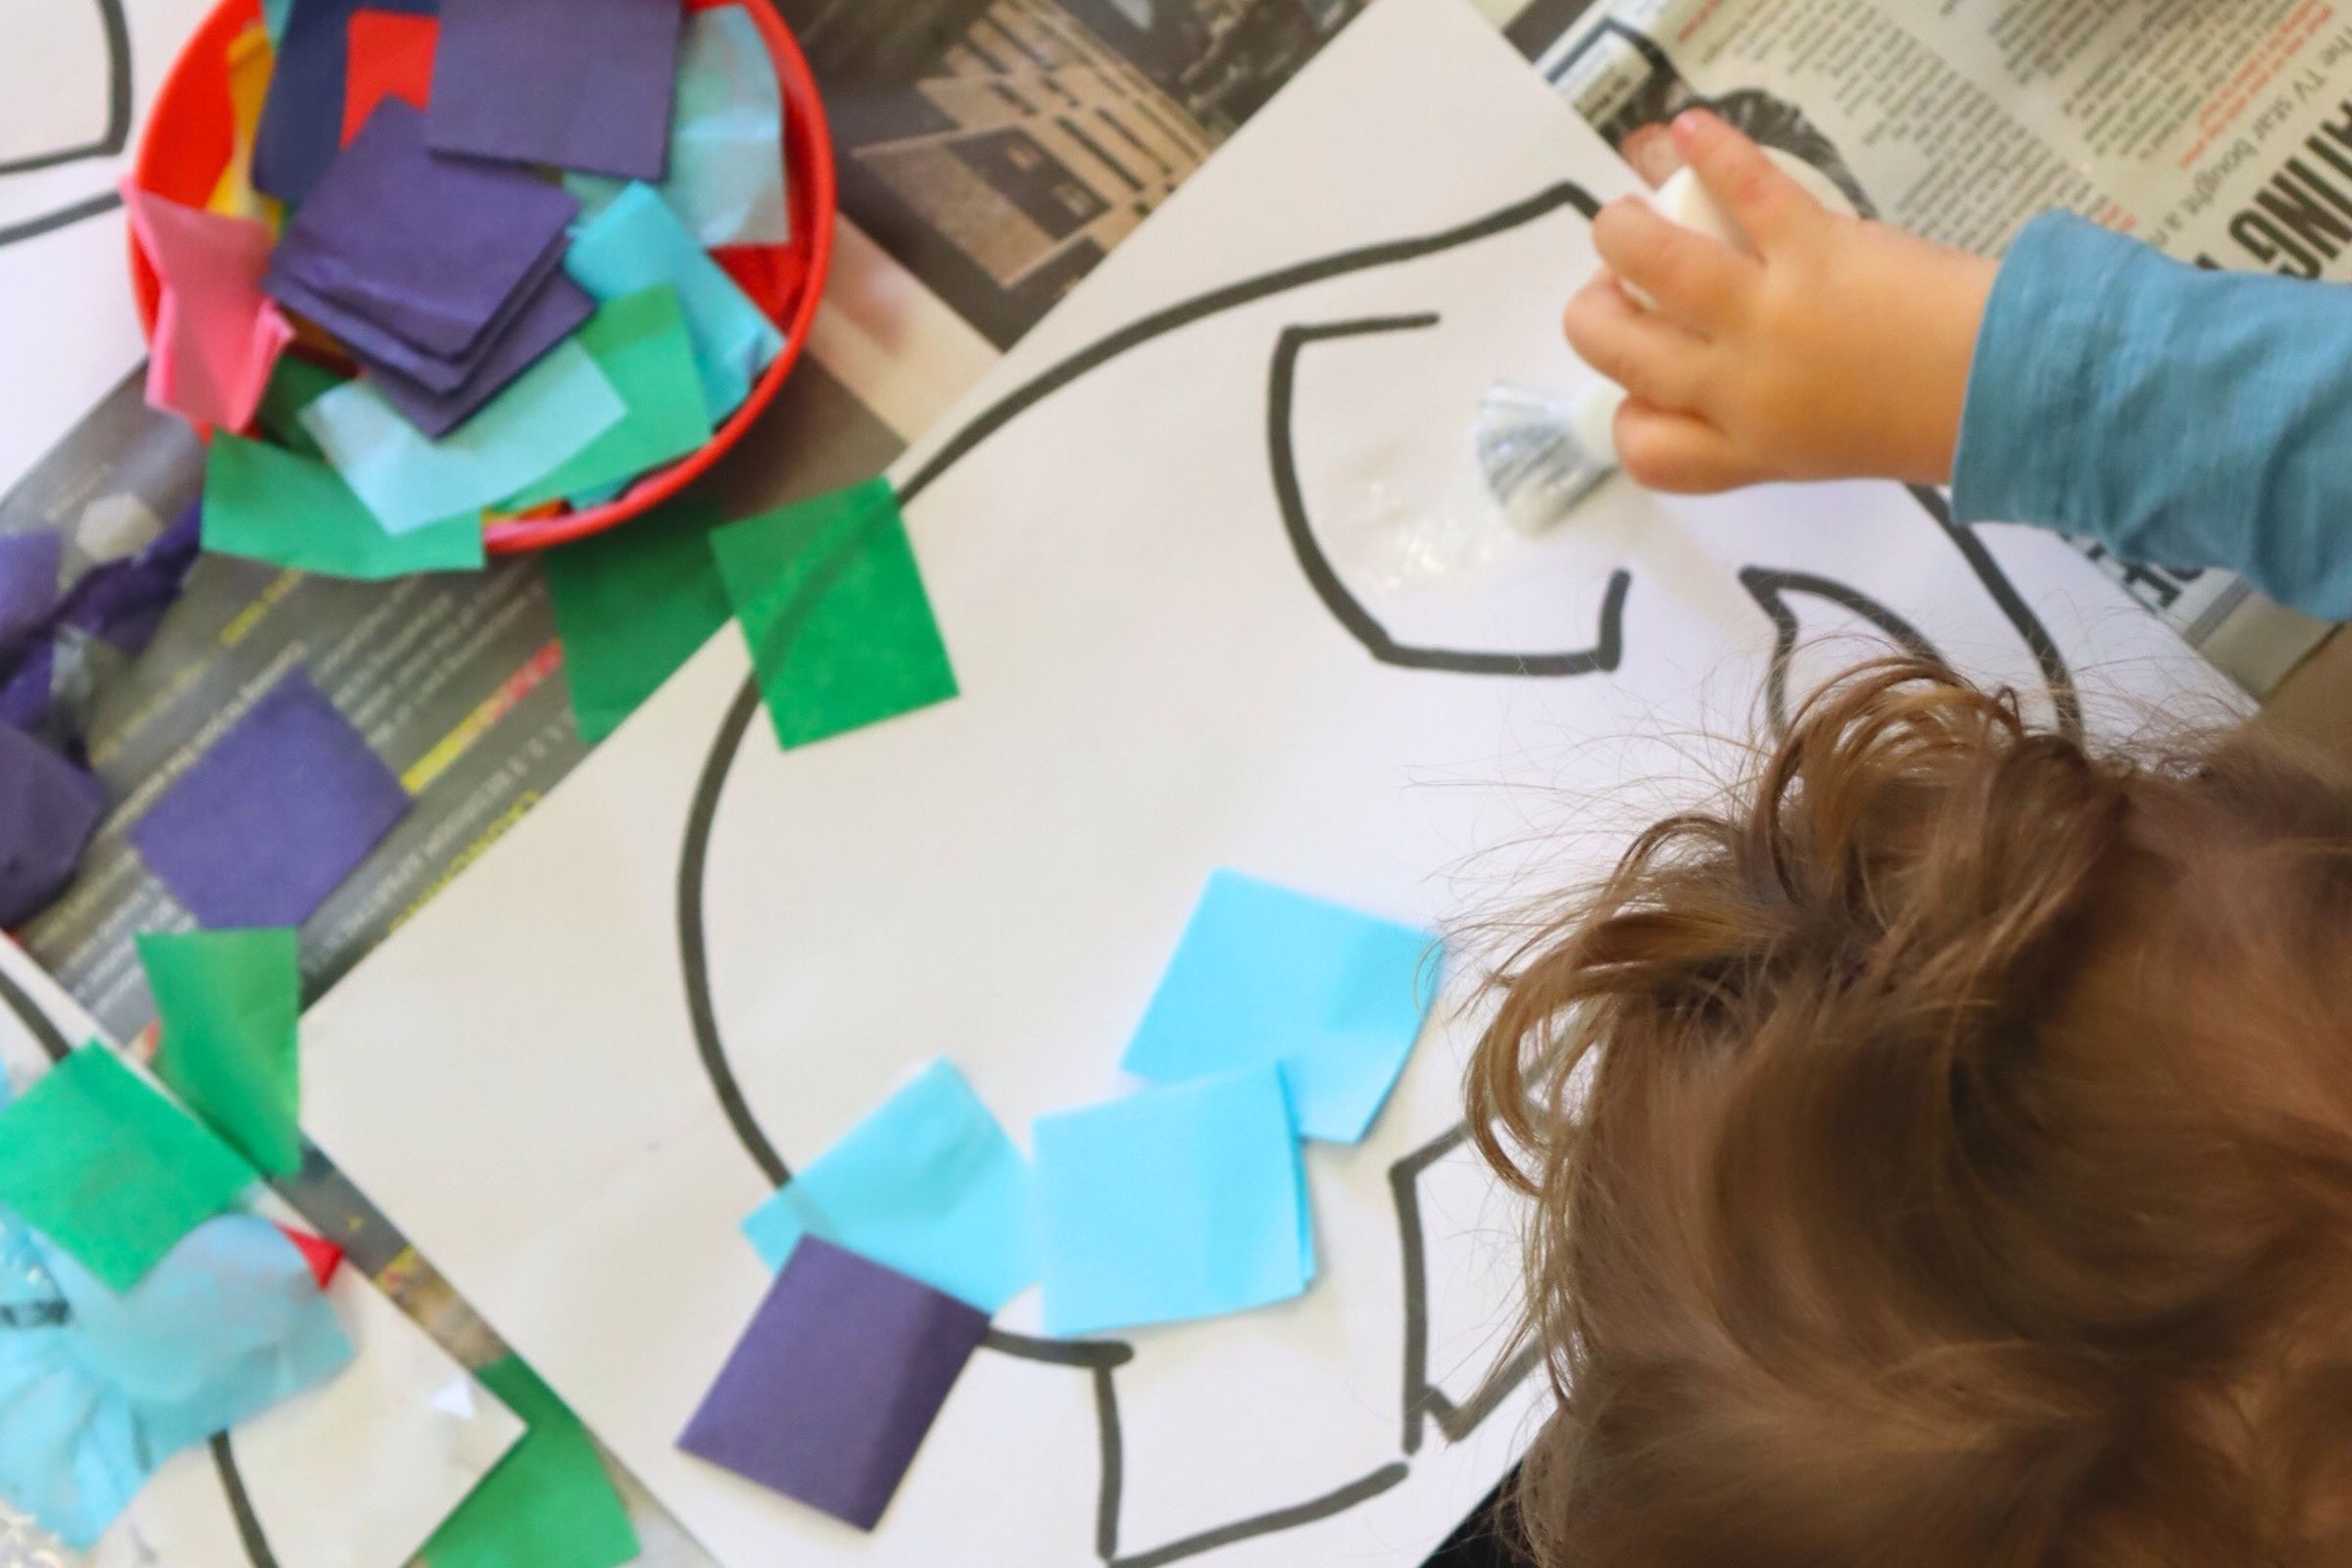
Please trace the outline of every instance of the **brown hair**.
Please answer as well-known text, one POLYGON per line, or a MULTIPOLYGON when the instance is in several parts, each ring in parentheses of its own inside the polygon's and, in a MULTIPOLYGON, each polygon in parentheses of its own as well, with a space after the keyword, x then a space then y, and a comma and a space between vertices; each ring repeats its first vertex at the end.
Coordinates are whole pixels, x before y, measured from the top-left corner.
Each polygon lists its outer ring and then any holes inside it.
POLYGON ((1583 1568, 1995 1568, 2352 1563, 2352 792, 2240 732, 2151 757, 2099 751, 2034 728, 2011 695, 1982 693, 1934 663, 1873 664, 1816 697, 1758 772, 1715 809, 1676 816, 1643 833, 1602 886, 1515 946, 1471 1074, 1472 1122, 1485 1154, 1531 1204, 1529 1330, 1544 1349, 1559 1404, 1525 1462, 1517 1514, 1538 1561, 1583 1568))

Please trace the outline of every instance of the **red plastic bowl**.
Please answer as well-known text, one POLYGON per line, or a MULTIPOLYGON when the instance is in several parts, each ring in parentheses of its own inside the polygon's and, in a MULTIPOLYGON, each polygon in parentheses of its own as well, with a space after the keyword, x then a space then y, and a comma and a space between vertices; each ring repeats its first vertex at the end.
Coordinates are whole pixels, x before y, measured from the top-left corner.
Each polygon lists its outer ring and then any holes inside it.
MULTIPOLYGON (((666 501, 702 475, 746 433, 774 398, 806 344, 830 268, 837 202, 831 134, 812 74, 791 32, 767 5, 744 4, 769 45, 778 74, 786 118, 786 163, 794 239, 792 247, 716 252, 742 279, 745 270, 784 276, 798 270, 797 288, 783 299, 760 298, 785 335, 785 344, 737 411, 699 451, 636 481, 623 495, 598 508, 544 517, 506 519, 485 528, 486 548, 501 555, 568 542, 617 525, 666 501)), ((133 168, 135 183, 167 198, 201 208, 229 160, 234 130, 226 84, 226 51, 235 38, 261 20, 260 0, 221 0, 199 26, 167 73, 147 122, 133 168)), ((152 337, 160 286, 136 243, 130 246, 131 282, 143 328, 152 337)), ((690 13, 739 0, 684 0, 690 13)))

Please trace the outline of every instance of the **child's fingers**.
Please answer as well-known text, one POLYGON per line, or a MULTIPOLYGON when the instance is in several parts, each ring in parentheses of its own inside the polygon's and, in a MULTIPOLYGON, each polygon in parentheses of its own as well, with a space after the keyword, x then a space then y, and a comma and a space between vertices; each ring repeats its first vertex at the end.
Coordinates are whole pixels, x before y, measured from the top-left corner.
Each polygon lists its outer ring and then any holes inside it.
POLYGON ((1627 402, 1616 415, 1614 434, 1620 465, 1627 474, 1647 489, 1669 493, 1699 494, 1717 493, 1752 483, 1763 477, 1748 462, 1738 455, 1723 434, 1713 426, 1690 415, 1665 410, 1636 400, 1627 402))
POLYGON ((1703 382, 1706 342, 1683 327, 1634 305, 1615 281, 1605 273, 1592 281, 1569 302, 1562 321, 1571 348, 1592 368, 1641 401, 1661 407, 1684 409, 1693 406, 1703 382))
POLYGON ((1602 260, 1618 277, 1658 302, 1660 309, 1690 325, 1706 328, 1729 320, 1761 266, 1754 258, 1670 221, 1642 200, 1627 197, 1607 206, 1595 220, 1592 239, 1602 260))
POLYGON ((1759 145, 1711 113, 1694 110, 1678 117, 1673 127, 1675 144, 1708 192, 1730 212, 1757 249, 1767 251, 1824 211, 1814 196, 1775 165, 1759 145))

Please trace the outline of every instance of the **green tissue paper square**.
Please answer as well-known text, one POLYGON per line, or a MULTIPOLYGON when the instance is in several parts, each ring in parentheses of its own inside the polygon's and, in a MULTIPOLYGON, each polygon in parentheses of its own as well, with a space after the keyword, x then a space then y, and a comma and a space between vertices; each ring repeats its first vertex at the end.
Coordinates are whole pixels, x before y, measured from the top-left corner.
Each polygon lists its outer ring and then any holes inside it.
POLYGON ((593 1443, 580 1421, 520 1358, 511 1354, 476 1373, 481 1383, 526 1424, 527 1432, 430 1538, 419 1559, 428 1568, 613 1568, 639 1556, 640 1543, 593 1443))
POLYGON ((91 1044, 58 1064, 0 1115, 0 1205, 11 1209, 117 1293, 128 1290, 197 1226, 230 1208, 255 1174, 228 1147, 149 1086, 105 1048, 91 1044))
POLYGON ((486 556, 479 514, 466 513, 397 534, 387 531, 326 464, 222 431, 216 434, 208 453, 200 529, 205 549, 318 574, 364 580, 380 580, 418 572, 481 568, 486 556))
POLYGON ((956 682, 891 486, 884 477, 724 527, 710 537, 721 578, 750 647, 760 687, 780 744, 790 750, 956 697, 956 682))
POLYGON ((135 941, 161 1019, 161 1039, 152 1067, 193 1112, 266 1173, 287 1177, 300 1169, 298 1019, 302 1001, 296 933, 289 929, 141 933, 135 941))
POLYGON ((285 448, 301 456, 323 460, 323 452, 301 423, 299 414, 319 396, 350 379, 291 353, 280 357, 266 387, 256 416, 261 428, 285 448))
POLYGON ((694 452, 709 440, 713 430, 684 316, 674 289, 664 283, 603 303, 576 336, 626 406, 622 417, 548 474, 502 505, 501 511, 519 512, 553 501, 601 492, 694 452))
POLYGON ((578 731, 591 744, 608 736, 725 623, 730 609, 710 545, 710 531, 725 520, 717 509, 705 501, 680 501, 585 540, 548 552, 543 561, 578 731))

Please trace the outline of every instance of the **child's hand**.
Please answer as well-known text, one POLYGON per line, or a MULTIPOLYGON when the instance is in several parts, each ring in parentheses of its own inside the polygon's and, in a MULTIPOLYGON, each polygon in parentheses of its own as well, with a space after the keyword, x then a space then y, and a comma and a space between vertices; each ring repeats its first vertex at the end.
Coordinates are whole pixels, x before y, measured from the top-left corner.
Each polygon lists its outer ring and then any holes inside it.
POLYGON ((1622 465, 1639 483, 1666 491, 1710 492, 1767 480, 1879 476, 1917 482, 1948 482, 1977 335, 1997 264, 1826 209, 1745 137, 1711 115, 1692 111, 1675 122, 1675 142, 1703 183, 1749 236, 1756 254, 1739 251, 1676 225, 1637 199, 1619 200, 1599 215, 1593 236, 1606 269, 1571 301, 1564 318, 1575 352, 1630 393, 1614 426, 1622 465), (1659 301, 1657 312, 1644 312, 1618 286, 1621 277, 1659 301))

